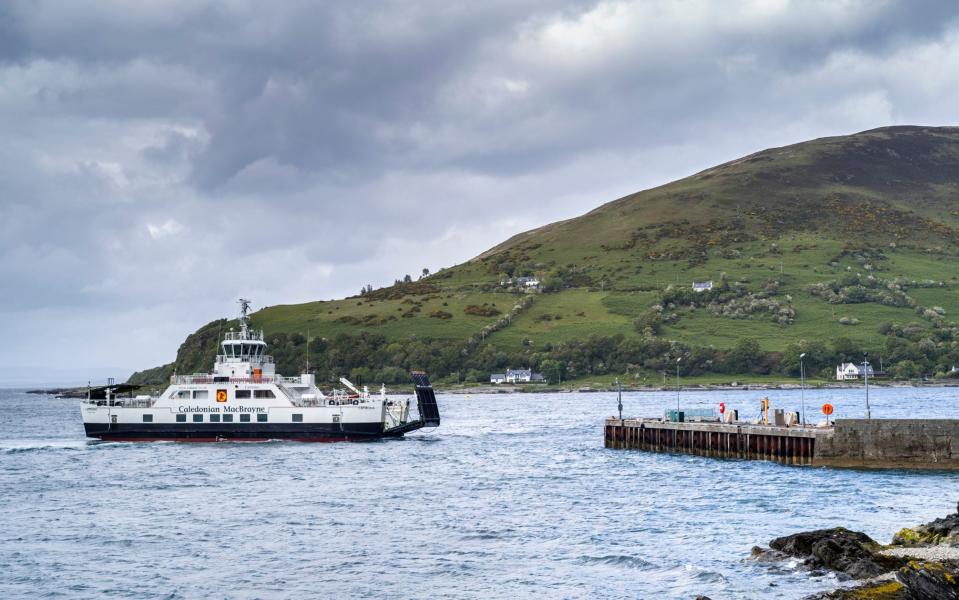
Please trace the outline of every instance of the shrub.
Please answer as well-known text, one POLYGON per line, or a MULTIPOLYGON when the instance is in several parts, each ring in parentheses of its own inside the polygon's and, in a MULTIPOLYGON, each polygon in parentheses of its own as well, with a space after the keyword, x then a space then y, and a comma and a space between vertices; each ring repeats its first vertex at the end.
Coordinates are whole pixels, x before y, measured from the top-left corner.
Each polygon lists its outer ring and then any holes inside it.
POLYGON ((497 316, 502 312, 494 306, 486 303, 482 305, 469 305, 464 308, 464 313, 470 315, 486 317, 497 316))

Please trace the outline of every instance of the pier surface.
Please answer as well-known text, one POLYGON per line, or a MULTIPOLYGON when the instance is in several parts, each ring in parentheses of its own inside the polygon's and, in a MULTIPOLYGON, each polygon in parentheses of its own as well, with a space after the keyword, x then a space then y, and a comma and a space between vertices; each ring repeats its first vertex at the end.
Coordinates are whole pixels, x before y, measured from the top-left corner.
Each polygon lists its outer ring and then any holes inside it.
POLYGON ((746 423, 692 422, 674 422, 655 419, 624 419, 608 418, 605 423, 605 447, 665 452, 679 452, 712 457, 769 460, 788 464, 858 468, 902 468, 959 470, 959 419, 840 419, 828 427, 795 426, 787 427, 746 423))

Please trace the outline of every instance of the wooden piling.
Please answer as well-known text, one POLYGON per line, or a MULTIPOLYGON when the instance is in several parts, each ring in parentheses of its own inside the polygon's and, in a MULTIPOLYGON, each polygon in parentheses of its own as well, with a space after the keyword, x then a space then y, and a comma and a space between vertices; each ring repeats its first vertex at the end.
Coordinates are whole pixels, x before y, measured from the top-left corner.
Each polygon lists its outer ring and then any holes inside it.
POLYGON ((610 418, 606 421, 604 435, 606 448, 633 449, 658 452, 671 451, 710 457, 766 460, 789 464, 809 465, 813 462, 815 439, 821 432, 813 428, 765 426, 765 425, 708 423, 677 423, 648 419, 632 419, 622 420, 610 418))

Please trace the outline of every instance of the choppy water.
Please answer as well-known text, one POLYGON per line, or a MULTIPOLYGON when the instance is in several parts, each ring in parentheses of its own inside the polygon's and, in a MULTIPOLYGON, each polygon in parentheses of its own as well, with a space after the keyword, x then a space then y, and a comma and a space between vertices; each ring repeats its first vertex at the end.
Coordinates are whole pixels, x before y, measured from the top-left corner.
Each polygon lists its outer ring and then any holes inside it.
MULTIPOLYGON (((747 559, 751 546, 789 532, 842 524, 887 541, 900 526, 923 522, 952 511, 959 496, 959 474, 904 471, 870 472, 788 467, 770 463, 610 450, 602 448, 602 419, 616 410, 614 394, 551 394, 440 396, 443 426, 396 441, 316 445, 284 442, 253 444, 95 443, 84 440, 77 402, 0 391, 0 597, 217 598, 408 597, 690 598, 700 593, 718 598, 796 598, 837 585, 833 576, 814 578, 795 568, 757 564, 747 559)), ((896 390, 872 391, 874 416, 958 416, 959 390, 896 390)), ((758 411, 759 392, 689 393, 682 393, 683 406, 726 404, 749 417, 758 411)), ((862 391, 826 391, 806 393, 809 408, 831 400, 840 416, 861 416, 862 391)), ((675 393, 625 394, 626 414, 654 416, 675 403, 675 393)), ((773 407, 799 408, 799 392, 771 392, 773 407)))

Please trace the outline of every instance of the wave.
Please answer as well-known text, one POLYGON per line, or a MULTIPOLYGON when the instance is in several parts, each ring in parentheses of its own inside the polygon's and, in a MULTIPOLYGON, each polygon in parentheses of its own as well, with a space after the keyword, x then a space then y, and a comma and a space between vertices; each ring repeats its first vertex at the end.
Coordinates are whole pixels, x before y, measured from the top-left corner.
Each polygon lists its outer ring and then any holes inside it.
POLYGON ((601 565, 620 566, 633 569, 644 569, 653 568, 653 564, 639 557, 627 555, 616 555, 590 556, 586 555, 578 558, 576 562, 583 565, 601 565))
POLYGON ((0 453, 9 454, 27 453, 34 452, 55 450, 53 451, 65 450, 69 451, 82 450, 88 447, 89 443, 85 440, 54 440, 32 439, 23 439, 21 440, 6 440, 0 443, 0 453))

